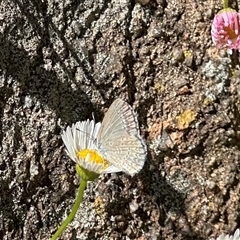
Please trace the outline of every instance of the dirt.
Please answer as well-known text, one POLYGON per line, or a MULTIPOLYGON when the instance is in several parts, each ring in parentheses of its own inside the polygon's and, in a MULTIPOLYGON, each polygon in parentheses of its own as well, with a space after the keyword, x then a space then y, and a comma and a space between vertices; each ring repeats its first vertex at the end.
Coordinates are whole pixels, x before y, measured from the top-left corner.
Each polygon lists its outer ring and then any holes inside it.
MULTIPOLYGON (((235 229, 240 227, 240 172, 240 128, 240 84, 239 53, 216 49, 211 41, 210 30, 213 17, 221 8, 221 1, 197 1, 151 0, 127 1, 91 0, 85 1, 73 0, 63 1, 45 0, 41 1, 3 0, 0 4, 0 144, 0 239, 7 240, 49 239, 69 212, 74 201, 79 182, 73 161, 66 156, 60 134, 69 124, 95 116, 96 121, 101 121, 110 104, 119 97, 131 104, 137 112, 142 135, 148 146, 148 158, 142 171, 132 178, 123 173, 103 175, 88 185, 81 208, 74 220, 64 233, 61 239, 189 239, 214 239, 222 233, 233 233, 235 229)), ((238 1, 230 6, 238 8, 238 1)))

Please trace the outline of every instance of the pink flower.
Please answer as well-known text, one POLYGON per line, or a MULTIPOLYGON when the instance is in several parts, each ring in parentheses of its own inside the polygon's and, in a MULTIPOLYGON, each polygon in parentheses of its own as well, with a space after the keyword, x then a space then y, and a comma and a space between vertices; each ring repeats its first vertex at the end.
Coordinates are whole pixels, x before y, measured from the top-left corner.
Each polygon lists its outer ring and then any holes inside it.
POLYGON ((214 17, 211 29, 211 33, 213 42, 216 46, 218 48, 223 48, 225 47, 231 49, 240 49, 240 14, 234 10, 229 8, 228 9, 224 9, 222 10, 214 17))

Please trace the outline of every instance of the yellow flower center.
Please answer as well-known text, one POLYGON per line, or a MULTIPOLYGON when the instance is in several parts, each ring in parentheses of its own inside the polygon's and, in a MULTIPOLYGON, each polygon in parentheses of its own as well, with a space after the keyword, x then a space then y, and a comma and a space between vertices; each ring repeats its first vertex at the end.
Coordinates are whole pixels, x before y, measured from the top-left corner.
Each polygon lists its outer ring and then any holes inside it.
POLYGON ((224 30, 224 32, 225 30, 227 34, 226 35, 230 37, 228 38, 232 40, 237 39, 238 36, 233 29, 232 29, 228 26, 223 28, 224 30))
POLYGON ((88 161, 91 162, 96 163, 94 164, 102 165, 102 169, 104 169, 108 167, 109 165, 108 161, 103 158, 99 155, 97 151, 89 149, 84 149, 82 150, 77 153, 78 157, 85 159, 86 159, 87 155, 88 157, 88 161))

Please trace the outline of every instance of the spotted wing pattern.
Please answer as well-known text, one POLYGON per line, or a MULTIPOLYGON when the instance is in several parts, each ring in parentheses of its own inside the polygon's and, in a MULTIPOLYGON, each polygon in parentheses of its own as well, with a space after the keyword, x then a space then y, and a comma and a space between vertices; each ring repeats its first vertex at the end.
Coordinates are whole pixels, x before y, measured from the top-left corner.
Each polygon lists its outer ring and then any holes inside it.
POLYGON ((146 146, 142 138, 141 138, 136 114, 135 113, 130 105, 124 101, 120 99, 116 99, 112 104, 106 114, 104 118, 101 126, 98 133, 97 140, 98 148, 100 152, 103 156, 106 159, 112 164, 123 171, 131 175, 138 173, 142 168, 144 164, 146 157, 147 149, 146 151, 146 146))

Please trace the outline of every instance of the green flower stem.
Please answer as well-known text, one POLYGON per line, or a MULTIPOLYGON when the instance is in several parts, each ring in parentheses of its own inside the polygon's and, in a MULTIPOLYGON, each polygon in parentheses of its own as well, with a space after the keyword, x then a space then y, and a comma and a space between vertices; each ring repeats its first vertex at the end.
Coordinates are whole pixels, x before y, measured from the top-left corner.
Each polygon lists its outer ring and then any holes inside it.
POLYGON ((78 210, 83 198, 83 194, 86 186, 87 184, 87 180, 85 179, 81 179, 80 185, 78 191, 77 197, 71 212, 52 237, 51 240, 56 240, 62 233, 70 222, 72 221, 76 214, 77 210, 78 210))
POLYGON ((223 8, 228 8, 228 0, 223 0, 223 8))

